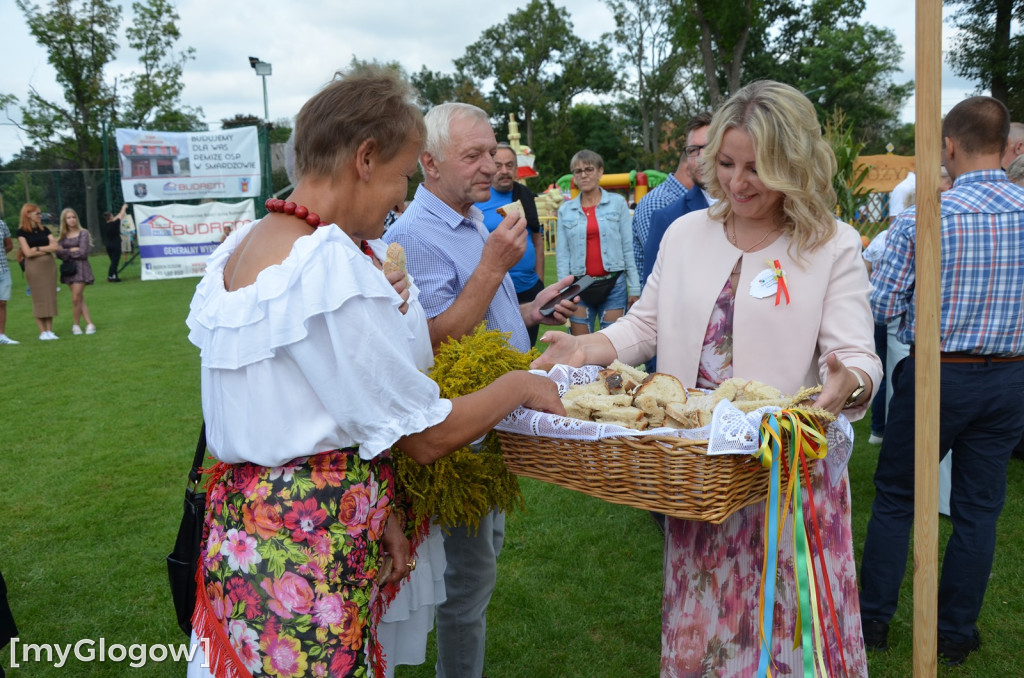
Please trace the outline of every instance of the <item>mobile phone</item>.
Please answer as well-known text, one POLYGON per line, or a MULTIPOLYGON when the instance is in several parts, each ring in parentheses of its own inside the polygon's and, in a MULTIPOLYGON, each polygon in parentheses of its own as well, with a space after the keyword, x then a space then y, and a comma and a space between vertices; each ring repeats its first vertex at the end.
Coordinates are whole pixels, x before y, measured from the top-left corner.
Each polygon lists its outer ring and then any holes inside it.
POLYGON ((571 299, 577 296, 595 282, 594 278, 588 275, 585 275, 576 279, 575 282, 562 289, 557 296, 545 303, 540 309, 540 314, 544 316, 549 316, 553 314, 556 306, 563 300, 567 299, 571 299))

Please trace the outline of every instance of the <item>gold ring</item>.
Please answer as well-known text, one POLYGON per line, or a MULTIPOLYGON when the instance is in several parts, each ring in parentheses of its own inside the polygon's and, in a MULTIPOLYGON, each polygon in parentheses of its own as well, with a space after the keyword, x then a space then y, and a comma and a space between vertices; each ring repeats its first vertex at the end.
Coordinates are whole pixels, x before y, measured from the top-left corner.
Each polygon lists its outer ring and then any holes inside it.
POLYGON ((407 564, 408 568, 410 571, 415 570, 416 566, 416 560, 414 559, 407 564))

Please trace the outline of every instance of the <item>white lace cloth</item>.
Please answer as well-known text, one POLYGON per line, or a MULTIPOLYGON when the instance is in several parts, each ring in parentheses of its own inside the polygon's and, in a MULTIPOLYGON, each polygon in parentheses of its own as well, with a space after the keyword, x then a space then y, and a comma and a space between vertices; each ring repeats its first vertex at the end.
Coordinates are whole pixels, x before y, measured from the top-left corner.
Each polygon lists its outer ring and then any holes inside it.
MULTIPOLYGON (((708 442, 708 454, 751 454, 758 449, 761 420, 765 413, 782 411, 780 407, 764 407, 745 414, 727 401, 721 401, 714 409, 711 426, 694 429, 654 428, 640 431, 612 424, 587 421, 554 415, 519 407, 495 426, 498 431, 551 438, 593 441, 608 437, 659 435, 708 442)), ((828 427, 826 434, 828 449, 826 460, 833 482, 838 480, 851 454, 854 435, 852 425, 843 415, 828 427)), ((585 384, 594 381, 602 367, 591 365, 576 368, 564 365, 555 365, 549 372, 535 371, 552 379, 558 387, 559 395, 563 396, 572 386, 585 384)))

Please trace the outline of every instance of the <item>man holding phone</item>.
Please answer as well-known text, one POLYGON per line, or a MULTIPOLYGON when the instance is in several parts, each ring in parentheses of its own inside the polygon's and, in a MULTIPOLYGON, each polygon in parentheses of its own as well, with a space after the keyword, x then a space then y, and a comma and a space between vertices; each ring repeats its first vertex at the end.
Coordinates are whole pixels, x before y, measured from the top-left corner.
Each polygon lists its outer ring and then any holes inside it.
MULTIPOLYGON (((577 306, 570 300, 560 301, 551 316, 543 316, 539 309, 575 280, 571 275, 540 291, 532 302, 520 305, 509 271, 525 254, 527 235, 526 219, 520 214, 509 214, 489 233, 476 204, 488 200, 496 167, 494 157, 498 144, 485 111, 463 103, 446 103, 433 108, 424 116, 428 135, 419 160, 425 177, 411 204, 383 236, 386 242, 399 242, 406 251, 407 268, 420 292, 419 300, 427 316, 431 341, 435 351, 448 337, 460 338, 486 319, 488 328, 511 333, 509 344, 524 353, 531 348, 527 327, 542 324, 564 325, 577 306)), ((504 539, 505 514, 493 510, 481 519, 478 530, 459 525, 444 535, 446 601, 437 607, 437 678, 480 678, 483 672, 487 607, 496 582, 496 561, 504 539)))
MULTIPOLYGON (((494 155, 496 171, 492 178, 489 199, 476 204, 483 214, 484 225, 490 231, 494 231, 505 218, 498 209, 518 201, 522 205, 528 233, 525 251, 521 259, 509 271, 519 304, 531 303, 545 286, 543 282, 545 264, 544 257, 543 234, 533 194, 527 187, 517 181, 518 170, 516 153, 508 144, 499 143, 494 155)), ((536 343, 539 325, 531 325, 528 329, 531 345, 536 343)))

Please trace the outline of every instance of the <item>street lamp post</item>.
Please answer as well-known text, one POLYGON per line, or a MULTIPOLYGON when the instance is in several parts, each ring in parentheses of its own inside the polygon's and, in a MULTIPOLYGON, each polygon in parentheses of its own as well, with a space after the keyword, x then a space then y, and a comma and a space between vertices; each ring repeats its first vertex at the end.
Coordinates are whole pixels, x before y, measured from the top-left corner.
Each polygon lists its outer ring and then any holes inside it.
POLYGON ((270 129, 269 109, 267 91, 267 76, 272 75, 272 65, 257 58, 258 57, 248 57, 250 65, 262 79, 264 104, 264 121, 259 130, 261 158, 261 197, 260 204, 262 205, 266 198, 273 195, 271 158, 269 133, 270 129))
POLYGON ((272 75, 272 64, 260 60, 258 57, 248 57, 250 65, 255 71, 257 75, 262 78, 264 107, 265 116, 264 121, 269 123, 269 113, 267 89, 267 76, 272 75))

